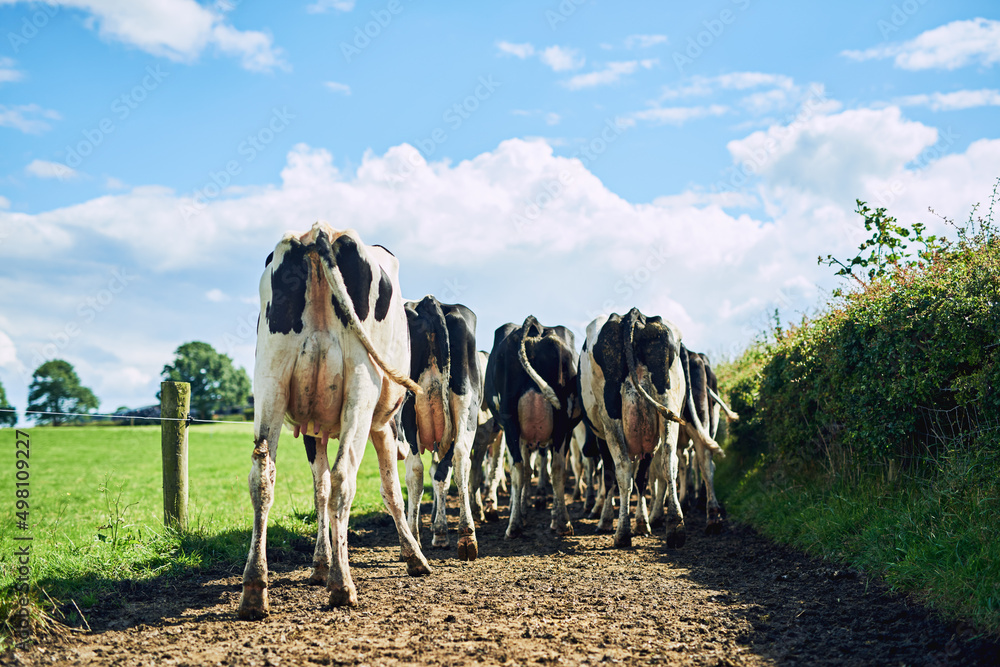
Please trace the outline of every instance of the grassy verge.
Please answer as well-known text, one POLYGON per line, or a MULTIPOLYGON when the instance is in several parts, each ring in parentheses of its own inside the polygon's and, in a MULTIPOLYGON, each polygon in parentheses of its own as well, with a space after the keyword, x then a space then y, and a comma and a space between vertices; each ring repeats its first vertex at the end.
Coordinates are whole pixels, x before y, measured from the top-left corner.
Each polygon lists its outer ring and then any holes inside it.
POLYGON ((831 477, 824 470, 805 466, 794 469, 761 460, 742 474, 732 466, 720 466, 720 492, 731 516, 750 524, 773 539, 796 546, 814 555, 836 559, 882 577, 892 588, 912 594, 953 620, 966 620, 990 633, 1000 634, 1000 540, 996 539, 1000 509, 1000 481, 994 472, 1000 468, 1000 455, 996 448, 975 451, 955 450, 943 453, 934 463, 887 478, 885 466, 855 462, 846 464, 839 475, 831 477))
MULTIPOLYGON (((28 531, 18 528, 15 503, 14 429, 0 429, 0 443, 5 443, 10 473, 0 476, 0 498, 10 499, 0 506, 0 632, 9 615, 19 565, 14 554, 25 542, 14 538, 31 535, 30 579, 38 604, 52 611, 50 599, 87 609, 125 581, 140 581, 221 566, 240 572, 247 556, 253 518, 247 486, 252 446, 252 424, 193 425, 189 435, 189 494, 190 530, 181 536, 162 527, 162 482, 159 426, 26 428, 30 436, 30 502, 28 531)), ((269 516, 268 558, 277 561, 305 551, 311 553, 315 529, 311 474, 302 443, 286 432, 278 452, 275 500, 269 516)), ((351 524, 383 514, 377 458, 370 445, 360 467, 351 524)))

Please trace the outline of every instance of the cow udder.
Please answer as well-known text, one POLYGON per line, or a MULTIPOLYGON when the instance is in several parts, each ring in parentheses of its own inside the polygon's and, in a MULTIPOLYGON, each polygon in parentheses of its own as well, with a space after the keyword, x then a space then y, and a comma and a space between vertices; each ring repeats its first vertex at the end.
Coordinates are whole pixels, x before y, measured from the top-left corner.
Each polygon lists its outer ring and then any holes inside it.
POLYGON ((551 404, 538 392, 534 390, 527 390, 518 401, 518 418, 521 430, 521 438, 530 445, 542 445, 551 440, 553 427, 553 410, 551 404))

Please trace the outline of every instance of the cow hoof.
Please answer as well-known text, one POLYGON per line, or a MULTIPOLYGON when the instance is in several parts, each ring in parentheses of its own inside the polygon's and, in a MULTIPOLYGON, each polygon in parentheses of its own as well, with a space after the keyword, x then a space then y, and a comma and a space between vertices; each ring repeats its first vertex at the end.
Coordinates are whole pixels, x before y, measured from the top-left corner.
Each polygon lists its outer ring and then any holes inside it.
POLYGON ((614 527, 613 523, 609 523, 605 524, 599 522, 596 527, 595 532, 598 533, 608 533, 613 531, 614 527))
POLYGON ((651 534, 651 531, 649 523, 637 522, 635 532, 636 534, 641 535, 647 536, 651 534))
POLYGON ((665 524, 665 516, 661 516, 656 518, 651 519, 650 524, 651 528, 662 528, 665 524))
POLYGON ((478 545, 475 536, 462 536, 458 542, 458 555, 461 560, 466 561, 476 560, 478 554, 478 545))
POLYGON ((707 524, 705 530, 705 535, 720 535, 723 531, 723 523, 720 519, 707 524))
POLYGON ((358 600, 356 590, 352 584, 346 587, 337 587, 330 590, 329 603, 329 607, 340 607, 349 606, 354 607, 358 605, 358 600))
POLYGON ((449 546, 449 541, 447 533, 434 533, 432 540, 432 547, 435 548, 447 549, 449 546))
POLYGON ((686 534, 683 526, 681 526, 676 529, 667 533, 667 548, 671 549, 684 547, 686 539, 686 534))
POLYGON ((418 555, 414 555, 405 559, 407 566, 407 574, 412 577, 424 576, 431 573, 432 569, 425 559, 418 555))
POLYGON ((329 566, 325 564, 316 564, 308 580, 309 583, 319 585, 326 585, 329 573, 329 566))
POLYGON ((269 615, 269 605, 267 588, 258 584, 254 585, 249 585, 245 584, 242 593, 238 609, 238 617, 243 620, 259 620, 264 618, 269 615))
POLYGON ((558 536, 563 537, 568 537, 574 535, 574 531, 573 527, 571 523, 567 523, 561 526, 557 524, 553 523, 551 528, 558 536))
POLYGON ((537 497, 534 502, 535 509, 540 510, 545 509, 546 505, 546 497, 537 497))
POLYGON ((627 534, 620 537, 616 534, 613 541, 613 547, 620 549, 627 549, 632 547, 632 541, 631 534, 627 534))
POLYGON ((485 520, 488 522, 495 522, 499 521, 499 512, 494 508, 487 508, 484 512, 485 520))
POLYGON ((524 529, 520 526, 509 526, 505 534, 505 539, 510 540, 515 539, 521 537, 524 529))

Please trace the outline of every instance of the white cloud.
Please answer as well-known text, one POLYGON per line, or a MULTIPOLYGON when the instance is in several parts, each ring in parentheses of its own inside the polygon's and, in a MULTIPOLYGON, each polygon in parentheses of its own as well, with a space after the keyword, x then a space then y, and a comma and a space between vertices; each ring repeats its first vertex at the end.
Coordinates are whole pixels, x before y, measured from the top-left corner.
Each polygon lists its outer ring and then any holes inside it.
POLYGON ((610 84, 617 83, 622 77, 633 73, 640 68, 649 69, 658 63, 658 59, 646 59, 642 60, 609 62, 603 69, 585 74, 577 75, 565 82, 566 87, 572 90, 576 90, 610 84))
MULTIPOLYGON (((241 31, 226 23, 223 11, 216 11, 193 0, 132 0, 126 3, 119 0, 48 0, 48 4, 80 10, 91 16, 84 24, 90 27, 96 26, 101 37, 130 45, 153 55, 179 62, 193 62, 210 45, 225 54, 239 57, 244 68, 253 71, 270 71, 276 68, 286 68, 281 49, 274 46, 270 35, 257 31, 241 31)), ((4 4, 14 4, 25 0, 0 0, 4 4)))
POLYGON ((691 119, 713 116, 719 116, 724 114, 730 109, 723 105, 711 105, 707 106, 683 107, 657 107, 630 114, 630 118, 662 124, 669 124, 680 125, 691 119))
POLYGON ((770 87, 780 90, 791 90, 795 88, 793 79, 789 76, 757 72, 734 72, 712 77, 707 77, 698 75, 688 78, 679 85, 664 87, 661 98, 665 100, 699 96, 705 96, 714 94, 721 90, 736 90, 740 91, 763 87, 770 87))
POLYGON ((532 44, 528 43, 512 43, 504 41, 498 41, 497 46, 502 53, 514 56, 522 60, 535 54, 535 50, 532 44))
POLYGON ((896 67, 909 70, 940 69, 950 70, 974 64, 989 67, 1000 62, 1000 21, 981 18, 969 20, 958 20, 922 33, 912 40, 862 50, 844 50, 841 55, 857 61, 892 58, 896 67))
POLYGON ((957 110, 987 106, 1000 106, 1000 90, 992 89, 981 89, 979 90, 963 90, 946 93, 937 92, 930 94, 922 94, 903 97, 897 103, 903 106, 925 106, 935 111, 946 110, 957 110))
POLYGON ((10 82, 15 82, 21 80, 23 77, 23 72, 15 68, 15 62, 12 58, 6 57, 0 57, 0 84, 10 82))
POLYGON ((351 95, 351 87, 347 84, 332 81, 328 81, 324 82, 324 86, 330 90, 337 93, 347 95, 351 95))
POLYGON ((307 6, 307 13, 325 13, 332 9, 341 12, 348 12, 354 9, 355 4, 355 0, 319 0, 307 6))
POLYGON ((0 127, 10 127, 27 134, 40 134, 52 128, 46 120, 57 120, 61 118, 60 114, 56 111, 44 109, 36 104, 31 104, 11 106, 0 104, 0 127))
POLYGON ((230 297, 221 290, 217 288, 213 288, 205 293, 205 298, 209 301, 217 303, 225 302, 230 300, 230 297))
POLYGON ((540 54, 540 58, 544 64, 548 65, 552 70, 557 72, 578 69, 584 65, 585 59, 579 50, 557 46, 551 46, 544 49, 540 54))
POLYGON ((561 122, 561 118, 560 114, 554 112, 550 112, 545 115, 545 121, 547 125, 553 126, 558 124, 561 122))
POLYGON ((122 190, 127 188, 127 186, 124 182, 117 178, 110 176, 108 176, 105 181, 105 188, 111 190, 122 190))
POLYGON ((44 179, 49 179, 66 180, 75 178, 79 175, 77 171, 61 163, 35 159, 25 167, 25 172, 30 175, 44 179))
POLYGON ((625 46, 627 49, 644 48, 648 48, 658 44, 665 43, 668 41, 667 36, 658 34, 637 34, 628 36, 625 40, 625 46))
POLYGON ((4 331, 0 330, 0 367, 5 368, 14 368, 21 367, 17 357, 17 349, 14 343, 8 335, 4 331))
POLYGON ((743 139, 731 141, 726 145, 735 163, 751 165, 753 173, 764 178, 771 188, 784 188, 826 197, 841 205, 848 205, 864 190, 866 181, 872 178, 887 177, 902 170, 906 164, 939 139, 937 130, 917 122, 904 119, 898 106, 881 109, 865 109, 849 110, 836 114, 808 113, 788 125, 774 125, 764 131, 755 132, 743 139))
POLYGON ((3 196, 0 196, 0 210, 6 210, 10 208, 10 203, 9 199, 3 196))

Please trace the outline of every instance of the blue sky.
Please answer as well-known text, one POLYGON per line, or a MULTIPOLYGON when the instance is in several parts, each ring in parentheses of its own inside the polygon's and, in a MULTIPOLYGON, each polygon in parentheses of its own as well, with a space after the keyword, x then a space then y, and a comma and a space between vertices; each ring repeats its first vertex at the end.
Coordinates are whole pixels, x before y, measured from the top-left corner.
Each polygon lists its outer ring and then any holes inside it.
POLYGON ((252 372, 257 284, 265 257, 284 232, 323 219, 390 248, 400 259, 403 294, 464 302, 478 313, 483 348, 497 325, 532 315, 579 331, 600 312, 637 306, 675 321, 689 346, 718 356, 736 354, 778 308, 787 320, 815 310, 838 282, 829 268, 815 265, 820 253, 850 257, 863 232, 853 209, 856 197, 887 207, 904 222, 946 229, 926 208, 963 220, 974 203, 987 200, 1000 170, 1000 10, 990 2, 873 2, 805 3, 727 0, 688 6, 590 1, 477 3, 325 0, 290 3, 172 0, 23 2, 0 0, 0 377, 13 403, 23 409, 32 370, 47 358, 67 358, 107 408, 150 403, 174 348, 189 340, 207 340, 252 372))

